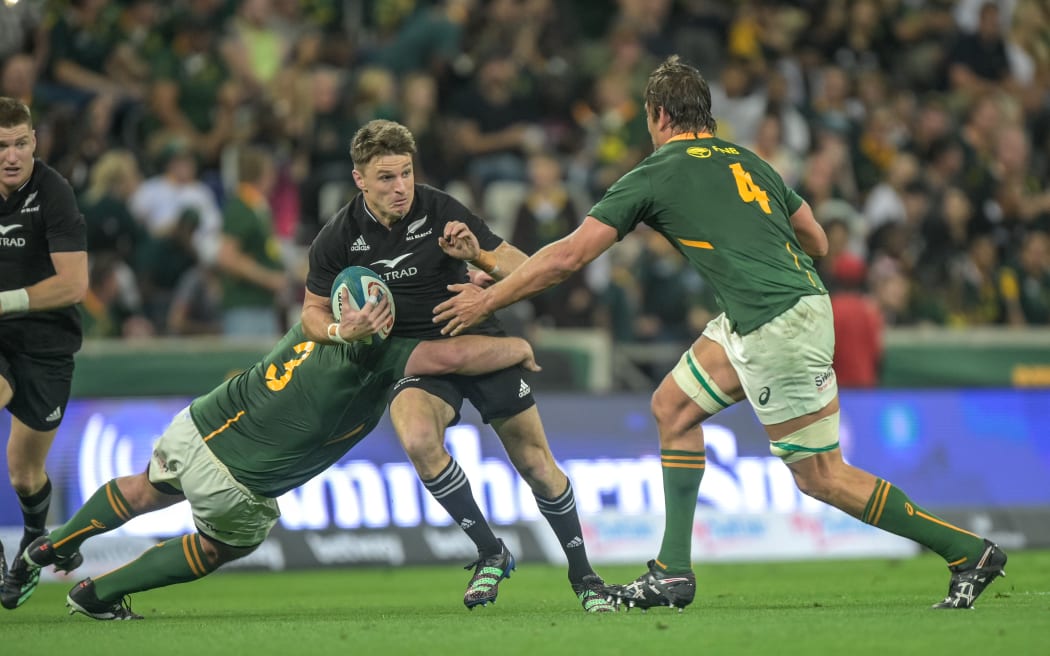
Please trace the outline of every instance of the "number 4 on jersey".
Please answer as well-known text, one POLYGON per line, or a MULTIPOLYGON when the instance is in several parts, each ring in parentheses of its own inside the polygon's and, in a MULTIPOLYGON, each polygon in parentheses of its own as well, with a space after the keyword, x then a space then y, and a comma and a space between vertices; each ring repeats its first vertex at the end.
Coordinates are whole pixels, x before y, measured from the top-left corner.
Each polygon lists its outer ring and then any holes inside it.
POLYGON ((766 215, 772 213, 767 193, 754 183, 750 173, 744 170, 740 163, 733 163, 729 167, 732 171, 736 182, 738 193, 742 200, 747 203, 753 202, 757 202, 766 215))

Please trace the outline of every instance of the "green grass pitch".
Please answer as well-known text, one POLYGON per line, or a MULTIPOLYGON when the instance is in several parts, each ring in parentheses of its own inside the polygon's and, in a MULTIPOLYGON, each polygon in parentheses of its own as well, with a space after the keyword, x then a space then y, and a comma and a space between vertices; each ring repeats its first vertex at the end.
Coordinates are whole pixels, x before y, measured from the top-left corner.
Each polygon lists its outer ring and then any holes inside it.
MULTIPOLYGON (((697 565, 698 599, 681 614, 664 608, 596 616, 585 614, 577 603, 560 568, 524 562, 501 587, 498 604, 467 611, 460 601, 469 573, 453 566, 276 573, 219 572, 204 580, 133 595, 132 607, 147 618, 137 622, 98 622, 82 616, 67 617, 64 602, 68 584, 43 584, 28 603, 14 612, 0 610, 0 644, 5 655, 66 654, 81 656, 227 654, 231 655, 356 654, 378 656, 393 654, 471 655, 648 654, 786 655, 906 656, 911 654, 1050 655, 1050 551, 1011 552, 1006 577, 991 585, 973 611, 932 611, 927 606, 943 597, 949 576, 941 561, 931 554, 904 561, 873 560, 784 563, 697 565)), ((607 580, 623 582, 642 572, 642 566, 599 568, 607 580)))

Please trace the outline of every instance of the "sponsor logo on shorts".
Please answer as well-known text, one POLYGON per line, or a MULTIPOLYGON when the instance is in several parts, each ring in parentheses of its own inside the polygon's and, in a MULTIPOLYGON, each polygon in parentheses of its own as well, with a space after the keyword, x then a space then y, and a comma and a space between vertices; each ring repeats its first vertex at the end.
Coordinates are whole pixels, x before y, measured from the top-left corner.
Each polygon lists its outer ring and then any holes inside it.
POLYGON ((519 395, 518 393, 519 398, 523 398, 531 392, 530 386, 522 379, 520 382, 519 395))
POLYGON ((421 378, 417 376, 413 376, 411 377, 405 377, 399 380, 395 385, 395 389, 412 382, 418 382, 421 378))
POLYGON ((56 422, 60 420, 62 416, 62 412, 61 407, 56 407, 46 418, 46 422, 56 422))
POLYGON ((835 378, 835 373, 832 366, 829 366, 826 371, 819 375, 815 376, 815 385, 818 391, 825 391, 835 378))
POLYGON ((768 402, 770 398, 771 392, 770 387, 762 387, 758 396, 758 402, 760 406, 765 406, 768 402))

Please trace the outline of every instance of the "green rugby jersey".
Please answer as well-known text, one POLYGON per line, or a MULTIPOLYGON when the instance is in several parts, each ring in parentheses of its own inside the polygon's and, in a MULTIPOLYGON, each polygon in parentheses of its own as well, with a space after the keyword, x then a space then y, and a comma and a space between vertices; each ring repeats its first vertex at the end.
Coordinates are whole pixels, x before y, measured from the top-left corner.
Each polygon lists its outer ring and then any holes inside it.
POLYGON ((810 258, 802 249, 788 219, 804 202, 769 164, 747 149, 711 136, 687 134, 674 137, 610 187, 602 199, 590 210, 590 215, 616 229, 620 240, 641 221, 664 235, 711 284, 718 303, 738 334, 747 334, 793 306, 802 296, 827 293, 810 258))
POLYGON ((261 361, 191 403, 190 410, 193 421, 209 447, 239 482, 257 494, 274 498, 298 486, 338 461, 350 448, 366 436, 383 417, 390 387, 402 377, 407 361, 419 340, 393 337, 378 348, 354 343, 346 345, 321 345, 306 339, 300 324, 295 325, 261 361))

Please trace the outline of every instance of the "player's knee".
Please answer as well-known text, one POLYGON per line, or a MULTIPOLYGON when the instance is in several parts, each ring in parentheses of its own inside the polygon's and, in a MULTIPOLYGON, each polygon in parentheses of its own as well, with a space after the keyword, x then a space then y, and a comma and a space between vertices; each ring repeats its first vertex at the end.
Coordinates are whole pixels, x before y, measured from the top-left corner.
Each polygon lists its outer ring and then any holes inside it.
POLYGON ((798 487, 804 494, 825 501, 834 493, 836 472, 829 459, 823 455, 835 452, 839 447, 839 413, 836 412, 790 434, 770 442, 770 451, 790 466, 798 487))
POLYGON ((20 496, 30 496, 39 491, 46 484, 47 476, 42 464, 8 462, 8 470, 10 483, 15 492, 20 496))
POLYGON ((224 564, 244 557, 255 551, 259 545, 254 545, 246 547, 229 545, 208 537, 204 534, 200 534, 200 544, 208 565, 208 569, 212 570, 224 564))

